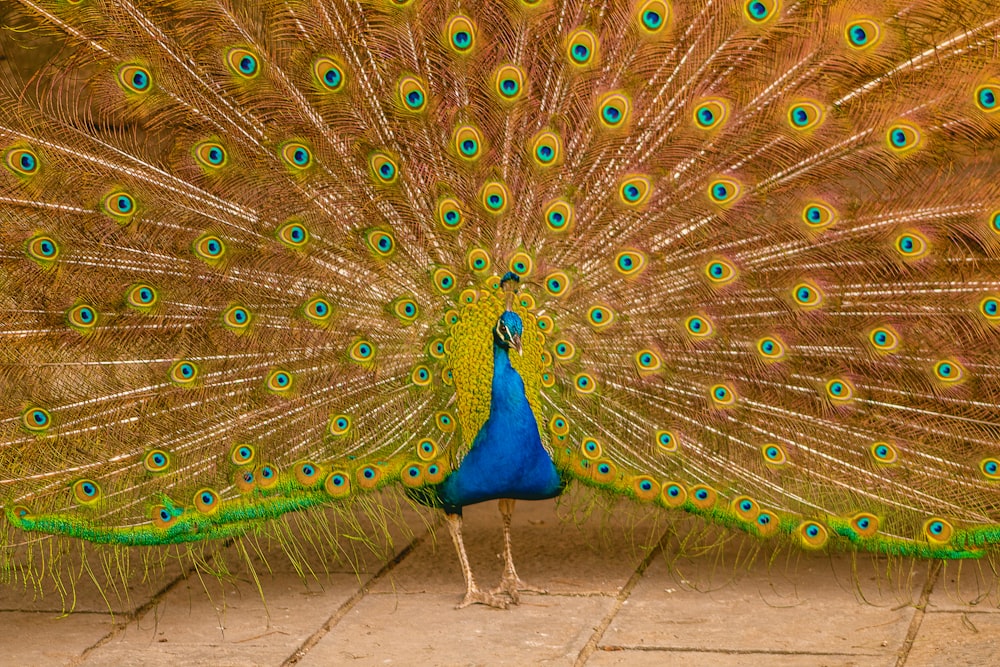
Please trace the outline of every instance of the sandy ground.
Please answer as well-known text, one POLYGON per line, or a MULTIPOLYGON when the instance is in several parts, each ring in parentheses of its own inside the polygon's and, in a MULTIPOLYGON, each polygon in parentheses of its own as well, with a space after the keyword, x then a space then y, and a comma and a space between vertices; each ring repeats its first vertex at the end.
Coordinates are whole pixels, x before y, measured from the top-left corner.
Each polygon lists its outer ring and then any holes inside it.
MULTIPOLYGON (((1000 613, 997 578, 977 566, 939 568, 922 562, 904 567, 847 555, 758 552, 747 540, 700 534, 680 544, 671 528, 619 513, 566 520, 567 508, 548 502, 519 503, 514 524, 515 557, 522 579, 549 590, 546 595, 524 595, 519 605, 503 611, 479 606, 456 610, 465 588, 447 530, 434 514, 407 517, 410 530, 395 528, 388 561, 362 549, 357 566, 310 563, 321 575, 301 577, 282 552, 251 554, 264 597, 247 569, 225 582, 202 580, 171 566, 146 581, 135 581, 126 600, 105 600, 89 582, 78 586, 74 613, 63 614, 58 594, 37 599, 23 589, 0 587, 0 665, 628 665, 908 665, 989 665, 1000 660, 1000 613)), ((467 508, 465 533, 473 568, 484 587, 500 578, 501 524, 495 503, 467 508)))

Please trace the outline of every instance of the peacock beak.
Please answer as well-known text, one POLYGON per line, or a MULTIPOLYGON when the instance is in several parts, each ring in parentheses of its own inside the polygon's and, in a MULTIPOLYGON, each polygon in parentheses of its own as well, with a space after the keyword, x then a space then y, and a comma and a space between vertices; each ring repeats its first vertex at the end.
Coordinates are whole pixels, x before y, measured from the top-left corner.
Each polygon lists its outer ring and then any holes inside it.
POLYGON ((523 356, 521 339, 521 335, 511 335, 511 346, 515 348, 519 355, 523 356))

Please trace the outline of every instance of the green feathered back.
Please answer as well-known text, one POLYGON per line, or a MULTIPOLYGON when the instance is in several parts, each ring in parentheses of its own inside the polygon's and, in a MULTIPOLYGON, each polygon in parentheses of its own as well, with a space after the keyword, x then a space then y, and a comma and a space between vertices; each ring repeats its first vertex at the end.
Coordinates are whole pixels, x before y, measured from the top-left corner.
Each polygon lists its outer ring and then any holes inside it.
POLYGON ((522 370, 546 445, 567 477, 648 503, 685 510, 753 534, 815 548, 837 545, 892 554, 956 558, 983 556, 1000 541, 1000 356, 1000 177, 996 8, 987 2, 798 2, 772 0, 577 2, 184 2, 140 4, 53 0, 5 7, 0 86, 0 445, 1 550, 48 532, 121 545, 174 543, 240 535, 290 511, 346 503, 384 485, 434 486, 458 463, 489 410, 489 328, 504 302, 498 278, 510 270, 522 278, 516 304, 528 327, 522 370))

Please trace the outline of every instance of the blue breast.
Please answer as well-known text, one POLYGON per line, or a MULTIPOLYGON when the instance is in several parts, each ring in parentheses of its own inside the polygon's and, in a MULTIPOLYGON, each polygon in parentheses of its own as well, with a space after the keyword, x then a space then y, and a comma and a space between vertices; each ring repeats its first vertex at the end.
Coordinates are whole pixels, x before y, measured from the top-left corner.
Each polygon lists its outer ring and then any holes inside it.
POLYGON ((494 365, 489 418, 476 436, 470 449, 458 468, 438 488, 439 499, 446 512, 460 514, 462 506, 493 499, 506 498, 532 500, 554 497, 562 492, 563 484, 551 458, 542 445, 536 420, 526 397, 523 380, 510 363, 508 351, 494 343, 494 365))

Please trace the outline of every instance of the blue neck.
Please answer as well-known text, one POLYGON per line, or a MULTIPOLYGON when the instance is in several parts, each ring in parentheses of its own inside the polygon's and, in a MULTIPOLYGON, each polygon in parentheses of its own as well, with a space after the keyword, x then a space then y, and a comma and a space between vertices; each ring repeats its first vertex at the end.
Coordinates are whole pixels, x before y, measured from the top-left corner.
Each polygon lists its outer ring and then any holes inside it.
POLYGON ((494 342, 493 348, 494 362, 491 396, 490 420, 505 421, 509 420, 513 422, 512 426, 521 426, 529 423, 535 431, 537 440, 537 426, 533 412, 527 399, 523 381, 520 375, 511 365, 509 351, 494 342))

